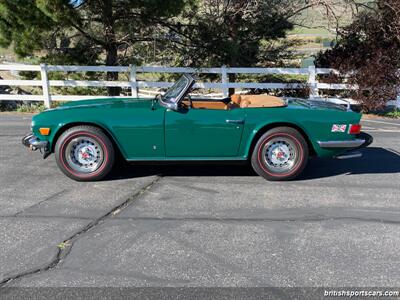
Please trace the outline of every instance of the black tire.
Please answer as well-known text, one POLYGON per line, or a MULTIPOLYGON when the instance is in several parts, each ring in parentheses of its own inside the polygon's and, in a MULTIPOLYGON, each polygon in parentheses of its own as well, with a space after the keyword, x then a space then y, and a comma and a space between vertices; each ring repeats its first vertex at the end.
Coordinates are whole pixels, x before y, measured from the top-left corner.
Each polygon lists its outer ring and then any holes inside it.
POLYGON ((55 146, 55 157, 58 166, 63 173, 69 177, 77 181, 97 181, 103 179, 112 170, 115 160, 115 151, 112 143, 102 130, 96 127, 83 125, 70 128, 61 134, 55 146))
POLYGON ((256 173, 270 181, 285 181, 294 179, 303 171, 307 164, 309 155, 309 151, 307 143, 302 135, 296 129, 288 127, 277 127, 268 131, 260 137, 255 146, 252 154, 251 161, 252 166, 256 173))

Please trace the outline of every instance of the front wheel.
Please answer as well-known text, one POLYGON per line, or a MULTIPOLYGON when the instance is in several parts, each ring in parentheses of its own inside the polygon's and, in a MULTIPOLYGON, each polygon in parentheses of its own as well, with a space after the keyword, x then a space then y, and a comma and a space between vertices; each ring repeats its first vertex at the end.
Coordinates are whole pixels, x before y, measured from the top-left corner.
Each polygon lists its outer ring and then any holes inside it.
POLYGON ((256 173, 268 180, 273 181, 282 181, 294 179, 303 171, 308 161, 309 152, 307 143, 302 135, 295 129, 288 127, 278 127, 270 130, 260 137, 253 151, 251 160, 252 166, 256 173))
POLYGON ((112 143, 102 130, 96 127, 88 126, 75 126, 63 132, 57 141, 55 148, 55 155, 57 164, 63 173, 74 180, 81 181, 95 181, 103 179, 111 170, 113 166, 115 158, 115 153, 112 143))

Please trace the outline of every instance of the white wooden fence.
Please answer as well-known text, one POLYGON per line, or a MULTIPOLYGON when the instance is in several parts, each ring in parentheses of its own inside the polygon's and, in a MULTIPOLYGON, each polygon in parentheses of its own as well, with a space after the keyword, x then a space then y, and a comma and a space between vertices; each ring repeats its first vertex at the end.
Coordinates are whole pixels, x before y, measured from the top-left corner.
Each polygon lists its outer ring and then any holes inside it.
MULTIPOLYGON (((120 98, 137 97, 143 88, 165 88, 170 86, 174 83, 168 82, 138 81, 138 73, 177 73, 218 74, 220 78, 220 82, 200 82, 195 85, 196 88, 211 89, 221 90, 224 97, 228 96, 228 88, 245 89, 301 89, 305 87, 305 83, 265 83, 243 82, 229 82, 229 78, 228 74, 267 74, 300 75, 308 76, 307 84, 310 89, 310 99, 319 98, 319 90, 348 90, 355 89, 358 87, 345 84, 336 84, 320 83, 317 79, 319 74, 329 74, 337 71, 330 69, 321 69, 314 66, 307 68, 230 68, 226 67, 214 68, 193 68, 171 67, 160 67, 148 66, 144 67, 128 66, 52 66, 44 64, 38 65, 10 64, 1 64, 0 71, 9 71, 13 72, 26 71, 40 72, 41 76, 41 80, 0 80, 0 86, 21 86, 42 87, 42 95, 20 95, 0 94, 0 100, 43 101, 46 107, 50 107, 52 101, 70 101, 82 99, 101 98, 120 98), (52 95, 50 87, 118 87, 131 89, 131 96, 110 97, 104 96, 52 95), (49 80, 48 72, 89 72, 116 72, 129 74, 129 81, 94 81, 72 80, 49 80)), ((400 97, 398 103, 400 107, 400 97)))

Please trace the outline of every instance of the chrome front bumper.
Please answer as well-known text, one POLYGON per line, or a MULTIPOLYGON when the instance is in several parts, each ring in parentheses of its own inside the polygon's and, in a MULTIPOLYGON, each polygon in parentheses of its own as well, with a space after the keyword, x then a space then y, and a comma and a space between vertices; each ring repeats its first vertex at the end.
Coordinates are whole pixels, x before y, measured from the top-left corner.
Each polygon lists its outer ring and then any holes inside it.
POLYGON ((22 144, 27 147, 32 151, 35 151, 39 149, 42 154, 44 159, 48 157, 51 153, 49 147, 49 142, 47 141, 42 141, 33 134, 31 133, 27 135, 22 139, 22 144))

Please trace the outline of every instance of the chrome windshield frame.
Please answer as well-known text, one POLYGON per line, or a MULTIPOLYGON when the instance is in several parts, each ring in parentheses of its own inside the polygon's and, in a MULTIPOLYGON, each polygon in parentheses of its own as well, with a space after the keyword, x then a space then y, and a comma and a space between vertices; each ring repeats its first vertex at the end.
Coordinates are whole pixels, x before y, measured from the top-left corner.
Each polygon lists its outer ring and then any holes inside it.
POLYGON ((160 103, 163 107, 174 110, 178 110, 179 106, 179 104, 183 99, 195 82, 194 78, 190 75, 188 74, 184 74, 178 81, 182 79, 183 77, 187 81, 184 87, 180 92, 177 97, 171 99, 171 101, 165 101, 163 96, 160 97, 160 103))

